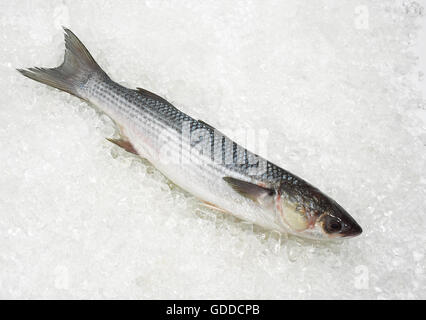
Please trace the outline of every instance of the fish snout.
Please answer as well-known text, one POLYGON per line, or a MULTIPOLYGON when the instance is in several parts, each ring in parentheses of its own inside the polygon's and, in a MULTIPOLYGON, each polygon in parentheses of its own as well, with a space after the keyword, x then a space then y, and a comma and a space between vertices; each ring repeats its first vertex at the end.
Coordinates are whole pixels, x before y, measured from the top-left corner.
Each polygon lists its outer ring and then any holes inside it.
POLYGON ((349 223, 345 223, 345 226, 341 232, 341 236, 344 237, 354 237, 360 235, 362 232, 363 231, 361 227, 356 221, 352 219, 353 220, 349 223))

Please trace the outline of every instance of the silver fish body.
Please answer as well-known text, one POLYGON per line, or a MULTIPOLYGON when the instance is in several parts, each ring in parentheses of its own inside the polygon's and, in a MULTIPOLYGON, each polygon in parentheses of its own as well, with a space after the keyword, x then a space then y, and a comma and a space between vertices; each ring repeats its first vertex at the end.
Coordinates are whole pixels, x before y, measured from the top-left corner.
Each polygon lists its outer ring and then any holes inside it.
POLYGON ((233 190, 223 177, 233 177, 243 181, 267 184, 278 182, 284 175, 284 171, 271 163, 245 149, 221 133, 203 122, 190 117, 162 99, 146 95, 141 92, 126 88, 107 78, 89 80, 82 90, 81 94, 115 120, 121 129, 123 136, 127 137, 139 155, 147 159, 166 176, 176 184, 201 199, 233 214, 242 219, 250 221, 265 227, 288 232, 292 230, 283 230, 278 217, 248 198, 233 190), (261 174, 253 174, 261 162, 266 163, 267 169, 261 174), (258 159, 252 166, 249 159, 258 159), (209 152, 204 152, 206 146, 210 148, 209 152))
POLYGON ((333 200, 302 179, 242 147, 203 121, 195 119, 177 109, 164 99, 144 89, 133 90, 116 83, 101 69, 81 42, 70 30, 65 29, 65 41, 66 47, 64 63, 59 67, 51 69, 33 68, 18 71, 30 78, 68 92, 93 104, 113 119, 119 127, 122 138, 117 144, 125 143, 132 147, 133 152, 148 160, 159 170, 173 182, 202 200, 216 207, 231 213, 240 218, 267 228, 315 239, 329 239, 355 236, 361 233, 361 228, 349 214, 333 200))

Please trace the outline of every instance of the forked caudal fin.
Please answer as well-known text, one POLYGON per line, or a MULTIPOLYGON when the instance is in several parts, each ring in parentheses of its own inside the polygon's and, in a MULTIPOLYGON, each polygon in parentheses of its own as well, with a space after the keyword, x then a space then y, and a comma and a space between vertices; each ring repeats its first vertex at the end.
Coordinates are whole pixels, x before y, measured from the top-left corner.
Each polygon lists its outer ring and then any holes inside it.
POLYGON ((96 62, 83 44, 71 30, 64 28, 65 46, 65 52, 63 64, 55 68, 30 68, 26 70, 22 69, 17 69, 20 73, 29 78, 34 80, 67 92, 80 98, 85 99, 82 95, 82 88, 89 78, 95 74, 105 77, 107 76, 96 62))

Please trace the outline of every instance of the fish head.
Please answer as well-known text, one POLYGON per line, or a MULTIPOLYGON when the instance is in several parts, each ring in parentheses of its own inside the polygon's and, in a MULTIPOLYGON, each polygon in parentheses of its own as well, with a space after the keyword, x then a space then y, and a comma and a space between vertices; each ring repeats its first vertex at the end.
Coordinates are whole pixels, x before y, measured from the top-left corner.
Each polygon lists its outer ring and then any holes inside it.
POLYGON ((348 212, 332 199, 308 183, 292 175, 291 179, 283 181, 278 188, 275 203, 276 207, 276 211, 284 227, 292 233, 304 237, 312 239, 337 239, 354 237, 362 233, 362 228, 348 212))

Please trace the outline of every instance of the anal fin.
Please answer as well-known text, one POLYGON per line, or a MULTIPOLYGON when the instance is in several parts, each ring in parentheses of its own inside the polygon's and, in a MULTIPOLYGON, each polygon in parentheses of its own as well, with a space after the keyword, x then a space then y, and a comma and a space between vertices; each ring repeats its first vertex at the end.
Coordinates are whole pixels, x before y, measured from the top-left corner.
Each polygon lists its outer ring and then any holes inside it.
POLYGON ((139 155, 135 148, 133 146, 130 142, 131 141, 121 139, 117 139, 105 138, 109 141, 113 143, 122 148, 128 152, 132 153, 136 155, 139 155))
POLYGON ((230 212, 217 206, 207 201, 202 200, 201 204, 205 207, 210 209, 218 211, 224 213, 228 213, 230 212))

